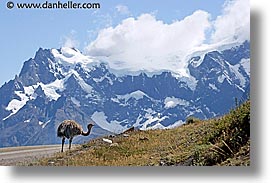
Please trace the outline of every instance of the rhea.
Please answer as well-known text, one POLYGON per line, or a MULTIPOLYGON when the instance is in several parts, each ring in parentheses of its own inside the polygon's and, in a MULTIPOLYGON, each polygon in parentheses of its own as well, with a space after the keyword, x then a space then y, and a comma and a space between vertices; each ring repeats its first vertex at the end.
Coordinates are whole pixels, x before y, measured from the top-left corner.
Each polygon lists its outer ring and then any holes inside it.
POLYGON ((74 137, 78 135, 88 136, 90 134, 91 130, 94 125, 91 123, 87 125, 88 131, 86 132, 83 131, 82 126, 75 121, 73 120, 64 120, 59 126, 57 130, 57 136, 61 138, 62 138, 62 147, 61 152, 63 152, 63 147, 65 142, 65 138, 69 139, 69 149, 71 148, 71 144, 74 137))

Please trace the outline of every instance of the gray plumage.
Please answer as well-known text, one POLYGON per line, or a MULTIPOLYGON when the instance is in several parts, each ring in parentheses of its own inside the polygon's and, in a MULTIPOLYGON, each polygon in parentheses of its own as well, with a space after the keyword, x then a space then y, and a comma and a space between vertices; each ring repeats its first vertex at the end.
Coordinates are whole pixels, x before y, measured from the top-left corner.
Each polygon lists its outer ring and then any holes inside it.
POLYGON ((88 136, 90 134, 91 130, 94 125, 91 123, 87 125, 88 131, 86 132, 84 132, 81 125, 76 122, 72 120, 64 120, 59 126, 57 130, 57 136, 61 138, 62 138, 62 147, 61 152, 63 152, 63 147, 65 142, 65 138, 69 139, 69 149, 71 148, 71 144, 74 137, 78 135, 88 136))

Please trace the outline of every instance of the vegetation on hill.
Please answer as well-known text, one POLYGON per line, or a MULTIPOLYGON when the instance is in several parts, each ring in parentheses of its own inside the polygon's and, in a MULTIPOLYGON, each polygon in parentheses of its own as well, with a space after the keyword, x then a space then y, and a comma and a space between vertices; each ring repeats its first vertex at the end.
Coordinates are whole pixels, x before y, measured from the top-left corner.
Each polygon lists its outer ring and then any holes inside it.
POLYGON ((99 165, 114 166, 209 166, 218 165, 223 166, 227 165, 232 166, 250 166, 250 100, 243 104, 230 111, 227 115, 221 117, 208 120, 193 120, 188 124, 173 129, 165 130, 131 131, 115 136, 111 136, 92 140, 85 144, 81 145, 75 149, 64 153, 57 153, 54 157, 42 159, 28 165, 61 166, 95 166, 99 165))

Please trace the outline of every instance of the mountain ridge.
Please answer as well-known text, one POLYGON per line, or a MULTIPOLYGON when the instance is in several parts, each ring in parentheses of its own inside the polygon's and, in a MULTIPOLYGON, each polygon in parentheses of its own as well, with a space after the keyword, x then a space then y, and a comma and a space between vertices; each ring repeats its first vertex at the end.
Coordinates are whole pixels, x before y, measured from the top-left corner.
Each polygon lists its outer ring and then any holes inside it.
MULTIPOLYGON (((55 131, 59 123, 65 119, 74 119, 84 126, 92 120, 96 123, 92 137, 120 132, 130 127, 144 129, 168 128, 183 124, 187 117, 194 116, 203 119, 221 115, 227 112, 234 106, 235 98, 239 100, 245 100, 249 94, 250 78, 249 64, 250 60, 250 42, 244 42, 243 44, 222 51, 218 50, 193 57, 188 61, 188 69, 190 76, 181 77, 170 71, 163 71, 155 74, 143 72, 136 75, 127 75, 117 76, 107 64, 82 54, 79 50, 69 48, 53 49, 39 49, 34 57, 24 62, 21 72, 18 76, 1 86, 0 91, 1 98, 0 105, 0 131, 1 147, 8 146, 46 144, 56 143, 60 140, 55 136, 55 131)), ((84 140, 78 138, 79 142, 84 140)))

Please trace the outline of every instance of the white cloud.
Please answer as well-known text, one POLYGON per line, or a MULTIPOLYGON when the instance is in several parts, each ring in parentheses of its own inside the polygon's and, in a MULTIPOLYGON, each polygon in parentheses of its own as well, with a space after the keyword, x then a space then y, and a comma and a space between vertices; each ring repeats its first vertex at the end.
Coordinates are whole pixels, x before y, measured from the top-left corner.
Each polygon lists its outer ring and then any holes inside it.
POLYGON ((119 4, 121 5, 117 5, 115 8, 118 13, 126 15, 130 14, 130 12, 127 6, 123 5, 119 4))
POLYGON ((63 47, 76 48, 79 46, 79 41, 75 38, 76 32, 77 31, 72 30, 69 35, 65 36, 62 37, 61 44, 63 47))
MULTIPOLYGON (((86 54, 107 62, 110 68, 117 71, 138 72, 142 71, 157 72, 164 70, 168 70, 183 76, 188 76, 187 61, 187 56, 195 50, 199 50, 203 48, 212 47, 216 45, 220 45, 220 42, 225 40, 231 42, 234 40, 241 41, 249 39, 250 28, 250 13, 249 0, 235 0, 231 1, 227 1, 224 5, 222 14, 211 22, 209 13, 201 10, 197 10, 192 14, 180 20, 175 21, 169 24, 157 19, 155 14, 142 14, 136 18, 126 18, 121 23, 114 27, 110 26, 100 30, 96 38, 85 47, 86 54), (211 33, 211 45, 206 45, 206 32, 211 33)), ((122 4, 115 7, 118 13, 128 13, 128 8, 122 4)))
POLYGON ((225 3, 222 15, 218 16, 216 20, 214 22, 214 31, 211 38, 213 43, 225 40, 227 41, 231 41, 236 40, 241 42, 245 40, 250 40, 250 9, 249 0, 235 0, 231 1, 228 1, 225 3))
POLYGON ((169 70, 180 71, 185 65, 185 56, 192 48, 202 44, 205 39, 205 30, 210 27, 209 14, 204 11, 199 10, 179 21, 176 21, 170 24, 166 24, 162 21, 158 20, 151 14, 143 14, 136 19, 134 18, 128 18, 122 21, 123 22, 115 27, 106 28, 100 31, 97 38, 86 47, 85 52, 92 56, 103 57, 109 64, 111 68, 120 70, 125 69, 129 71, 134 71, 145 70, 153 72, 159 70, 169 70))
POLYGON ((74 48, 78 47, 79 43, 78 41, 71 37, 66 37, 64 38, 64 42, 63 46, 65 47, 74 48))

